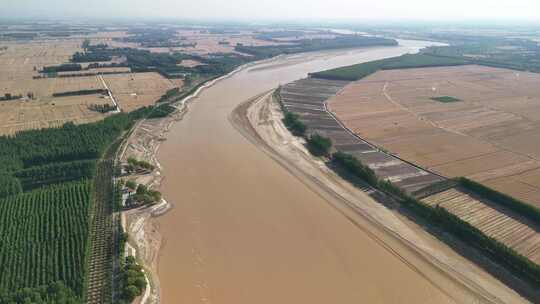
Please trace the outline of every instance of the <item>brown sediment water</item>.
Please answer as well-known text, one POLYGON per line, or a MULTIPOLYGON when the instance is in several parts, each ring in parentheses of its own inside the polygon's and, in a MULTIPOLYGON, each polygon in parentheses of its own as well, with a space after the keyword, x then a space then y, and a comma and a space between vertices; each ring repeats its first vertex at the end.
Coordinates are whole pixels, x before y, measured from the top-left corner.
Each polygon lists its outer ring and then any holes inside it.
POLYGON ((414 51, 430 43, 403 41, 402 46, 301 54, 281 57, 275 60, 245 69, 203 91, 200 96, 193 100, 187 115, 173 126, 158 154, 165 178, 161 188, 167 200, 174 204, 174 208, 157 220, 165 243, 161 250, 158 270, 162 303, 418 303, 450 303, 455 301, 451 294, 400 256, 396 245, 391 249, 332 207, 327 198, 317 193, 241 135, 231 124, 228 118, 234 108, 251 97, 288 82, 305 77, 307 73, 350 64, 395 56, 414 51))

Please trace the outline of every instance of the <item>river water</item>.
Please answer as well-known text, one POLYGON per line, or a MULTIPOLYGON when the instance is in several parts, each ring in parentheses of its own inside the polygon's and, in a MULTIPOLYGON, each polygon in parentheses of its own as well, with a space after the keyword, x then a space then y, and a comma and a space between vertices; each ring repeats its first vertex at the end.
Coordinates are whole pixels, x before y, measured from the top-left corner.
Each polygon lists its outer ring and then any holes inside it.
POLYGON ((164 240, 158 267, 162 294, 162 303, 273 303, 444 303, 453 301, 431 282, 390 252, 329 205, 326 201, 242 136, 229 122, 228 116, 237 105, 256 95, 283 84, 305 77, 307 73, 414 52, 432 43, 413 41, 400 41, 401 46, 318 52, 280 57, 276 60, 247 68, 205 90, 200 96, 193 100, 189 111, 182 121, 175 124, 159 151, 158 157, 166 177, 161 188, 167 200, 174 204, 174 208, 157 221, 164 240))

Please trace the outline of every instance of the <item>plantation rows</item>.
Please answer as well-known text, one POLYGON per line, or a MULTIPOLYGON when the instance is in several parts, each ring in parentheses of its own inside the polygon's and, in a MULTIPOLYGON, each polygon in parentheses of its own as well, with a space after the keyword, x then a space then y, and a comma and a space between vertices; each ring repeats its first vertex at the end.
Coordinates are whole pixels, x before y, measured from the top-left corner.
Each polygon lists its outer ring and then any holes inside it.
POLYGON ((79 125, 68 123, 59 128, 26 131, 19 133, 15 136, 0 136, 0 171, 15 171, 34 166, 47 164, 53 162, 65 162, 69 161, 99 158, 107 146, 118 137, 121 133, 132 125, 134 120, 150 112, 151 108, 143 108, 128 114, 122 113, 108 117, 102 121, 94 123, 79 125))
POLYGON ((0 136, 0 199, 39 187, 71 181, 92 178, 95 171, 95 161, 102 156, 104 150, 138 119, 149 114, 153 108, 147 107, 127 114, 123 113, 111 116, 100 122, 81 125, 76 125, 68 123, 59 128, 25 131, 12 136, 0 136))
POLYGON ((91 232, 90 239, 91 247, 89 248, 88 269, 85 296, 86 303, 93 304, 97 304, 110 303, 112 299, 112 289, 113 241, 113 236, 112 217, 114 192, 112 178, 113 162, 109 160, 105 160, 98 163, 95 181, 96 196, 92 206, 93 220, 90 226, 91 232))
POLYGON ((28 168, 15 173, 15 175, 20 181, 24 190, 29 190, 44 185, 82 179, 91 179, 95 173, 95 160, 84 160, 82 161, 77 161, 62 163, 56 163, 28 168))
POLYGON ((0 274, 0 289, 16 289, 22 287, 35 287, 57 281, 63 281, 77 293, 81 292, 83 284, 85 259, 85 255, 87 248, 89 212, 92 198, 92 187, 90 182, 77 182, 48 187, 0 200, 0 274))

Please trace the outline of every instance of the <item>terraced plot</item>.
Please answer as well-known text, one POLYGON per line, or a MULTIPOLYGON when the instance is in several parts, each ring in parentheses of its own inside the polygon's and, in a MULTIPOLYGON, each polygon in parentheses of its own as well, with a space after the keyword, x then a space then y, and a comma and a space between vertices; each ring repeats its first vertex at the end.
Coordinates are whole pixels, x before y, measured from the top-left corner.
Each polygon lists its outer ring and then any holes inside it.
POLYGON ((350 83, 346 81, 323 80, 311 78, 307 78, 287 84, 281 88, 281 99, 286 109, 299 115, 301 120, 307 125, 310 132, 315 132, 331 139, 336 150, 351 154, 373 169, 378 176, 393 182, 407 191, 412 192, 435 182, 443 180, 443 178, 414 166, 400 159, 381 151, 369 143, 363 140, 348 130, 330 113, 326 111, 326 101, 335 95, 350 83))
POLYGON ((531 223, 526 221, 509 211, 501 208, 488 200, 476 196, 464 190, 457 188, 450 189, 422 199, 424 202, 432 206, 438 205, 479 229, 488 236, 492 237, 525 256, 535 263, 540 264, 540 228, 531 223))

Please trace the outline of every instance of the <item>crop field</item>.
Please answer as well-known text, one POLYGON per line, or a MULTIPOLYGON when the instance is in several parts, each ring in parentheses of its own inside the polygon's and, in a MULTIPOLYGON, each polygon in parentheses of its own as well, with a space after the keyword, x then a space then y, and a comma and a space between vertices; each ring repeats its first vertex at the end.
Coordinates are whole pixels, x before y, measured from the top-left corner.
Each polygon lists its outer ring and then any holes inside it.
POLYGON ((213 53, 231 53, 235 52, 234 48, 239 43, 248 46, 257 46, 278 45, 289 44, 285 42, 269 41, 256 38, 257 34, 252 31, 242 31, 227 33, 211 33, 204 30, 195 30, 184 29, 176 31, 176 35, 180 42, 184 44, 195 44, 194 46, 178 47, 179 46, 167 47, 145 47, 138 43, 113 40, 113 38, 124 38, 130 36, 125 32, 113 32, 109 35, 106 33, 97 34, 90 37, 94 43, 106 43, 113 47, 122 48, 126 47, 146 50, 157 53, 185 52, 190 54, 205 55, 213 53))
POLYGON ((52 97, 53 93, 79 90, 84 89, 102 89, 103 87, 97 77, 52 78, 36 79, 31 78, 38 75, 38 70, 45 66, 56 65, 67 62, 73 53, 80 50, 81 39, 57 40, 1 43, 9 48, 0 57, 0 96, 4 96, 7 92, 13 95, 22 95, 26 97, 27 93, 33 93, 35 99, 28 99, 9 101, 0 101, 0 135, 13 134, 19 131, 60 126, 66 122, 85 123, 103 119, 106 115, 89 110, 88 106, 92 104, 106 104, 110 101, 97 95, 93 95, 66 97, 52 97))
POLYGON ((422 199, 424 202, 431 206, 438 206, 446 209, 480 230, 485 234, 496 239, 536 263, 540 265, 540 233, 537 232, 540 228, 507 210, 501 213, 501 208, 488 200, 476 196, 464 190, 457 188, 453 188, 422 199))
POLYGON ((88 109, 90 105, 110 104, 109 100, 99 95, 93 95, 62 97, 53 97, 53 93, 91 89, 104 89, 96 75, 89 77, 55 78, 31 79, 4 81, 0 95, 7 93, 24 96, 29 92, 34 93, 34 99, 28 99, 0 102, 0 134, 11 134, 15 132, 24 130, 59 126, 69 121, 80 123, 92 122, 104 118, 105 115, 88 109))
POLYGON ((148 73, 138 73, 124 74, 104 75, 103 77, 109 88, 113 94, 123 111, 131 111, 143 106, 153 105, 157 100, 169 90, 178 87, 182 86, 181 80, 170 80, 165 78, 159 74, 154 72, 150 72, 148 73))
POLYGON ((58 127, 69 121, 79 124, 97 121, 106 117, 105 115, 91 110, 87 107, 91 104, 103 104, 108 103, 108 100, 96 97, 98 95, 87 95, 89 96, 56 97, 50 102, 42 102, 8 101, 0 102, 0 135, 12 135, 17 132, 26 130, 53 127, 58 127))
POLYGON ((413 163, 448 177, 465 176, 523 201, 540 206, 540 86, 540 74, 529 73, 474 65, 465 66, 422 68, 380 71, 347 86, 336 96, 329 101, 328 106, 347 127, 363 138, 413 163), (456 102, 440 102, 431 99, 446 96, 461 100, 456 102))
POLYGON ((283 44, 277 42, 267 41, 255 38, 256 34, 251 31, 242 31, 231 33, 205 33, 198 30, 178 30, 178 36, 185 39, 185 43, 196 43, 195 47, 178 48, 178 50, 201 55, 206 55, 212 53, 230 53, 235 52, 234 49, 237 43, 249 46, 255 46, 278 45, 283 44))
POLYGON ((4 81, 13 80, 25 80, 30 79, 38 73, 33 68, 39 69, 45 66, 55 65, 67 62, 73 53, 81 50, 82 39, 78 40, 42 40, 23 42, 0 42, 0 47, 5 46, 9 48, 0 56, 0 65, 2 72, 0 75, 0 87, 3 91, 4 81))
POLYGON ((350 82, 309 78, 297 81, 283 86, 280 93, 283 105, 288 111, 298 114, 300 118, 307 126, 310 132, 315 132, 331 139, 336 150, 349 153, 374 170, 378 177, 392 182, 409 192, 413 192, 431 184, 442 180, 442 178, 426 171, 418 168, 379 150, 350 133, 337 122, 325 109, 324 103, 347 85, 350 82))

